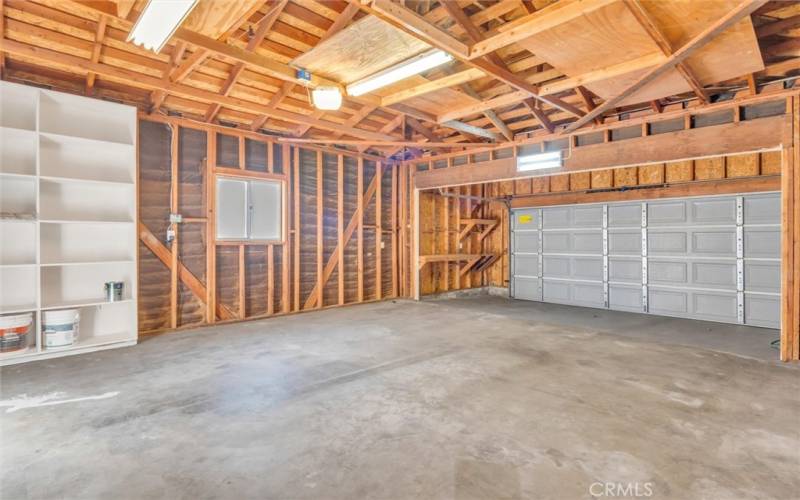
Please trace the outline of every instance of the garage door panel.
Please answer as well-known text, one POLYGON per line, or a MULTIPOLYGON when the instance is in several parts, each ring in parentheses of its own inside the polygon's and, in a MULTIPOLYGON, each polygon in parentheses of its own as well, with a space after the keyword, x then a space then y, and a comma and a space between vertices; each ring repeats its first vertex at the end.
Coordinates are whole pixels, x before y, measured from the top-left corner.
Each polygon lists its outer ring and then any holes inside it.
POLYGON ((512 230, 525 229, 534 229, 538 228, 538 221, 540 216, 539 209, 524 209, 520 210, 515 210, 512 220, 512 230))
POLYGON ((556 253, 569 253, 572 249, 572 238, 570 232, 554 232, 550 231, 542 233, 542 248, 543 252, 556 253))
POLYGON ((515 277, 514 294, 514 298, 518 299, 539 301, 541 296, 541 281, 535 278, 519 277, 515 277))
POLYGON ((780 262, 758 261, 751 261, 745 260, 744 267, 744 272, 745 286, 748 291, 773 293, 780 294, 780 262))
POLYGON ((693 262, 691 266, 691 285, 700 287, 715 288, 723 288, 732 290, 736 290, 737 282, 737 269, 735 260, 730 262, 693 262))
POLYGON ((542 227, 547 229, 564 228, 566 229, 572 227, 572 207, 556 207, 554 208, 547 208, 542 210, 542 227))
POLYGON ((672 316, 686 316, 689 312, 689 294, 687 291, 659 289, 651 287, 648 291, 648 306, 649 312, 657 314, 672 316))
POLYGON ((642 217, 642 212, 641 203, 631 204, 609 205, 608 210, 608 226, 611 228, 636 227, 641 227, 642 217))
POLYGON ((572 286, 572 299, 575 304, 591 307, 604 307, 603 287, 602 283, 574 283, 572 286))
POLYGON ((570 282, 552 281, 545 279, 542 284, 543 300, 546 301, 566 304, 570 304, 571 297, 570 282))
POLYGON ((543 276, 547 278, 554 278, 567 279, 571 277, 571 258, 567 256, 542 256, 543 264, 543 276))
POLYGON ((590 232, 579 232, 573 233, 572 244, 572 251, 577 253, 602 254, 603 249, 602 240, 602 231, 592 231, 590 232))
POLYGON ((539 232, 533 231, 514 231, 515 253, 539 253, 539 232))
POLYGON ((672 226, 684 224, 688 222, 686 201, 672 201, 652 202, 647 204, 647 224, 652 227, 663 226, 672 226))
POLYGON ((736 231, 734 227, 729 229, 691 230, 691 251, 694 255, 709 257, 736 257, 736 231))
POLYGON ((690 201, 690 218, 688 222, 694 225, 735 225, 737 206, 735 198, 716 198, 714 199, 703 199, 690 201))
POLYGON ((609 305, 610 309, 623 311, 638 312, 642 311, 642 287, 640 286, 609 285, 609 305))
POLYGON ((745 323, 750 325, 771 328, 780 328, 780 296, 771 296, 751 294, 745 294, 745 323))
POLYGON ((642 284, 642 265, 640 259, 628 259, 617 257, 609 257, 609 274, 608 278, 609 282, 626 282, 642 284))
POLYGON ((648 230, 647 238, 648 246, 648 255, 663 255, 668 256, 681 255, 685 255, 689 253, 688 235, 685 231, 669 230, 648 230))
POLYGON ((780 227, 760 227, 750 228, 746 227, 744 231, 744 254, 745 258, 767 258, 780 259, 780 227))
POLYGON ((686 286, 690 283, 689 266, 689 262, 685 261, 676 261, 648 259, 648 283, 653 284, 660 284, 674 286, 686 286))
POLYGON ((514 276, 538 276, 539 272, 538 269, 539 259, 539 255, 521 255, 517 254, 514 258, 514 276))
POLYGON ((641 229, 620 230, 608 230, 608 252, 612 255, 636 255, 641 256, 641 250, 642 234, 641 229))
POLYGON ((603 270, 602 266, 603 262, 602 257, 574 257, 571 264, 572 272, 571 277, 575 279, 592 280, 603 281, 603 270))
POLYGON ((770 193, 761 195, 752 195, 744 198, 744 224, 774 224, 780 220, 780 193, 770 193))
POLYGON ((705 319, 714 321, 733 322, 737 322, 737 298, 735 293, 700 291, 691 291, 692 299, 692 309, 691 313, 698 319, 705 319))
POLYGON ((587 228, 594 228, 601 227, 602 225, 603 210, 602 205, 594 205, 592 206, 577 206, 573 208, 573 223, 572 227, 587 228))

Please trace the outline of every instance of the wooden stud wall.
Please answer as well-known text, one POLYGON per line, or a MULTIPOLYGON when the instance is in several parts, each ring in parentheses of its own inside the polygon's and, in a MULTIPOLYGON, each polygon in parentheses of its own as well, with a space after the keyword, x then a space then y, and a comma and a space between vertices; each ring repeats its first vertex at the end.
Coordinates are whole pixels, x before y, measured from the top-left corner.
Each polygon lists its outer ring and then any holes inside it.
POLYGON ((168 117, 141 117, 140 122, 140 284, 140 326, 143 334, 225 321, 249 319, 396 297, 400 294, 400 267, 391 256, 401 254, 399 224, 404 218, 398 213, 399 165, 383 163, 370 156, 315 147, 293 147, 270 140, 263 135, 168 117), (215 241, 215 176, 282 181, 284 238, 280 241, 215 241), (183 223, 171 225, 176 238, 167 243, 166 238, 171 213, 183 215, 183 223))

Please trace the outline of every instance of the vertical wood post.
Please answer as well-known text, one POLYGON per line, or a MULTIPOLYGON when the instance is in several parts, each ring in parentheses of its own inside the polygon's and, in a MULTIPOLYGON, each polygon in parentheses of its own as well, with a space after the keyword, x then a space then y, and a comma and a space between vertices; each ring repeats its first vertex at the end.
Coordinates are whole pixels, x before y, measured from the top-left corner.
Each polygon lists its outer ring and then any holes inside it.
POLYGON ((296 147, 294 151, 293 180, 293 201, 294 231, 292 239, 293 243, 293 268, 294 278, 293 282, 294 310, 299 311, 301 307, 300 296, 300 189, 299 164, 300 148, 296 147))
POLYGON ((316 176, 317 180, 316 191, 316 236, 317 248, 316 265, 317 287, 317 295, 316 306, 320 309, 323 305, 324 290, 323 281, 323 258, 324 236, 323 226, 324 222, 323 215, 324 208, 323 201, 324 194, 323 183, 323 156, 321 151, 317 151, 316 160, 316 176))
POLYGON ((290 167, 290 163, 291 148, 287 143, 282 146, 282 171, 287 180, 284 184, 283 191, 283 211, 282 232, 283 246, 281 254, 281 265, 282 269, 281 276, 282 281, 281 292, 281 312, 288 313, 290 309, 290 287, 289 283, 290 265, 290 256, 292 241, 289 230, 289 195, 290 191, 289 184, 291 176, 290 167))
POLYGON ((358 160, 357 183, 357 208, 359 215, 357 230, 357 301, 361 303, 364 299, 364 273, 363 250, 363 222, 364 218, 363 195, 363 158, 359 156, 358 160))
MULTIPOLYGON (((171 224, 174 234, 174 238, 171 243, 171 264, 170 287, 170 325, 174 330, 178 325, 178 274, 179 240, 179 229, 177 224, 171 224)), ((179 179, 179 128, 176 124, 171 126, 171 169, 170 192, 170 214, 178 213, 179 179)))
POLYGON ((206 318, 208 323, 216 323, 216 203, 216 177, 215 173, 217 152, 216 131, 207 131, 207 147, 206 170, 207 185, 206 234, 206 259, 207 263, 206 272, 207 279, 206 296, 206 318))
POLYGON ((392 265, 391 272, 392 280, 391 284, 392 288, 392 297, 398 297, 398 278, 397 274, 398 266, 398 258, 397 235, 398 237, 397 216, 398 205, 397 192, 398 168, 396 164, 391 168, 391 238, 391 249, 392 253, 391 258, 392 265))
POLYGON ((345 271, 344 266, 344 176, 344 157, 340 153, 337 158, 337 235, 338 257, 337 267, 338 269, 338 280, 337 284, 338 296, 338 304, 343 305, 345 301, 344 275, 345 271))
POLYGON ((383 243, 382 222, 382 175, 383 167, 381 162, 377 161, 375 164, 376 188, 375 197, 375 234, 376 238, 375 247, 375 299, 379 301, 382 297, 382 247, 383 243))

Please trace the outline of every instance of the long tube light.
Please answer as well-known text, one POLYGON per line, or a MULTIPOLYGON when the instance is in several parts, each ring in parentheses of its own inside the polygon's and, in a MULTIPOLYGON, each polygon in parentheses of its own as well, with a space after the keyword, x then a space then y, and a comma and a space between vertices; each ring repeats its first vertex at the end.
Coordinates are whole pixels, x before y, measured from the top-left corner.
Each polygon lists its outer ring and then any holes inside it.
POLYGON ((356 82, 349 84, 346 88, 348 95, 353 96, 359 96, 428 70, 448 62, 454 58, 451 55, 441 50, 434 49, 434 50, 418 55, 356 82))
POLYGON ((158 53, 194 7, 198 0, 149 0, 129 34, 128 41, 158 53))
POLYGON ((561 151, 555 151, 543 153, 520 156, 517 157, 517 171, 529 171, 553 168, 557 168, 563 166, 562 153, 561 151))

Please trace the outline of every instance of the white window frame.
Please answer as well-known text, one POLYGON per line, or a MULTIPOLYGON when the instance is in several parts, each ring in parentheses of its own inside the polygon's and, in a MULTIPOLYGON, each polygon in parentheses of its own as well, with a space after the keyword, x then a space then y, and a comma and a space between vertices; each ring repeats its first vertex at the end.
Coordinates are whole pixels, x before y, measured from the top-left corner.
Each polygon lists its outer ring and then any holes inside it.
POLYGON ((214 237, 216 241, 225 242, 255 243, 264 244, 276 244, 285 242, 285 216, 284 212, 286 209, 286 182, 280 179, 264 178, 256 178, 248 176, 224 175, 215 175, 214 186, 215 193, 214 202, 215 218, 214 237), (275 184, 279 187, 280 200, 278 204, 278 218, 279 234, 277 239, 252 238, 252 218, 253 204, 251 200, 251 193, 253 183, 275 184), (244 223, 246 236, 244 238, 238 237, 219 237, 220 220, 219 199, 219 180, 242 182, 246 184, 245 196, 244 223))

